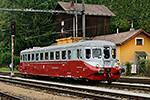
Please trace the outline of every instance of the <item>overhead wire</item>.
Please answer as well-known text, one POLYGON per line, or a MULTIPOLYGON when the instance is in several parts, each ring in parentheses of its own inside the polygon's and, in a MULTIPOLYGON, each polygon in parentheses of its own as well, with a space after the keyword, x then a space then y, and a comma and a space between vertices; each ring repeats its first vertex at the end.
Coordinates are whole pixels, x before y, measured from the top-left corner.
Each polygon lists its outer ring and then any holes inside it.
MULTIPOLYGON (((53 26, 51 25, 56 25, 61 23, 61 21, 59 22, 55 22, 57 23, 52 24, 42 27, 38 28, 40 29, 44 29, 42 28, 53 26)), ((101 27, 98 25, 94 25, 96 26, 90 26, 85 28, 86 30, 92 28, 97 27, 101 27)), ((31 8, 36 8, 36 7, 40 6, 45 3, 48 2, 48 1, 49 0, 45 1, 42 3, 34 7, 31 8)), ((42 34, 38 36, 35 36, 35 38, 42 37, 40 36, 45 36, 45 34, 42 34)), ((51 32, 54 34, 58 34, 62 32, 60 32, 51 32)), ((68 20, 68 21, 73 19, 71 18, 70 18, 63 21, 67 21, 68 20)), ((69 31, 74 31, 72 30, 65 30, 66 32, 69 31)), ((81 28, 77 29, 79 30, 83 29, 81 28)), ((109 25, 110 25, 110 24, 109 23, 109 25)))
MULTIPOLYGON (((104 27, 111 26, 112 25, 116 25, 112 23, 112 22, 108 24, 106 24, 106 23, 102 25, 103 24, 94 25, 87 27, 85 27, 85 30, 93 28, 104 27)), ((28 39, 34 38, 38 38, 46 35, 47 34, 41 34, 43 35, 36 36, 28 37, 28 39)), ((46 32, 49 34, 62 34, 62 32, 46 32)), ((65 32, 71 32, 74 30, 72 29, 68 30, 65 30, 65 32)), ((78 31, 82 30, 82 28, 78 28, 78 31)), ((58 23, 60 23, 59 21, 58 23)), ((66 34, 68 33, 64 33, 66 34)), ((72 18, 71 17, 71 19, 72 19, 72 18)), ((70 33, 70 34, 71 34, 72 33, 70 33)))
MULTIPOLYGON (((38 29, 41 29, 55 25, 59 24, 63 21, 65 22, 68 21, 73 20, 73 18, 69 18, 64 20, 54 23, 55 24, 50 24, 46 26, 41 27, 38 29)), ((28 31, 26 28, 27 32, 35 32, 33 31, 28 31)), ((82 16, 77 17, 80 18, 82 16)), ((24 29, 24 31, 25 31, 25 30, 24 29)))
MULTIPOLYGON (((62 35, 62 32, 47 32, 49 33, 39 35, 37 36, 27 37, 26 40, 30 39, 37 38, 51 34, 60 34, 61 33, 62 35)), ((85 30, 97 27, 98 28, 99 27, 103 27, 110 26, 110 24, 104 24, 106 25, 99 24, 98 25, 86 27, 85 30)), ((65 32, 72 32, 74 30, 72 29, 70 30, 65 30, 65 32)), ((78 31, 83 29, 81 28, 79 28, 78 31)))

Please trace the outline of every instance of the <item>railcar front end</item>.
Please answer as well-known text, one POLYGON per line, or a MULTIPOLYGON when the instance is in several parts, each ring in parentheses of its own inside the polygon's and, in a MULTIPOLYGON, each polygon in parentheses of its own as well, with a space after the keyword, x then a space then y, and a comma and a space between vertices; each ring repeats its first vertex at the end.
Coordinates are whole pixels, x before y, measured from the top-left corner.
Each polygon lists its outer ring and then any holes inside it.
MULTIPOLYGON (((114 81, 119 79, 122 72, 124 72, 124 69, 120 67, 117 63, 116 52, 116 46, 112 45, 108 45, 108 44, 101 47, 98 47, 86 48, 85 51, 86 58, 84 63, 84 67, 85 65, 90 71, 89 73, 85 78, 92 80, 96 80, 107 81, 109 82, 114 81)), ((88 74, 88 71, 87 72, 88 74)))

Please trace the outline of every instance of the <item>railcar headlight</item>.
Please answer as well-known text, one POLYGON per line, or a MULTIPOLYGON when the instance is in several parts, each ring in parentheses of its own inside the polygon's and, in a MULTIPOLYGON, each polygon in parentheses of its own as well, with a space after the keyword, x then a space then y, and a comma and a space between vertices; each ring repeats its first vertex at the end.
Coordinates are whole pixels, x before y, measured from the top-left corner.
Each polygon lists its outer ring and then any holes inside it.
POLYGON ((119 71, 119 73, 121 73, 125 72, 125 69, 124 68, 120 68, 119 71))
POLYGON ((119 67, 118 63, 115 63, 115 67, 119 67))
POLYGON ((99 64, 97 64, 96 67, 99 67, 99 64))
POLYGON ((104 69, 98 69, 98 73, 104 73, 104 69))

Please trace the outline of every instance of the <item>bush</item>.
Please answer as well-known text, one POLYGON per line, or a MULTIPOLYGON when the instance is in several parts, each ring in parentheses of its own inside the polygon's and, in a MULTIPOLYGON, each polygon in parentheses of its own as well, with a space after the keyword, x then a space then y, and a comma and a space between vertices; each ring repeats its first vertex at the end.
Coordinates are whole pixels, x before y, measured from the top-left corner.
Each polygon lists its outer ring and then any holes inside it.
POLYGON ((10 63, 11 63, 11 53, 5 52, 7 53, 2 53, 1 59, 1 63, 5 66, 6 65, 8 65, 8 68, 10 63))
POLYGON ((14 66, 16 67, 16 70, 19 70, 19 65, 14 66))
POLYGON ((131 75, 131 63, 130 62, 126 62, 125 64, 126 68, 126 75, 131 75))
POLYGON ((141 74, 144 75, 142 74, 150 76, 150 60, 149 59, 141 58, 139 61, 140 68, 139 73, 140 74, 141 74))
MULTIPOLYGON (((10 63, 11 63, 11 57, 12 59, 11 53, 7 52, 6 53, 2 53, 1 56, 0 60, 0 64, 6 66, 7 64, 8 68, 10 63)), ((15 56, 14 54, 13 59, 13 64, 15 65, 19 65, 20 61, 20 57, 19 56, 15 56)))
POLYGON ((141 67, 139 71, 139 74, 144 74, 145 71, 146 73, 146 59, 142 58, 139 60, 140 67, 141 67))
POLYGON ((14 55, 13 60, 14 65, 19 65, 20 61, 20 57, 19 56, 15 56, 14 55))

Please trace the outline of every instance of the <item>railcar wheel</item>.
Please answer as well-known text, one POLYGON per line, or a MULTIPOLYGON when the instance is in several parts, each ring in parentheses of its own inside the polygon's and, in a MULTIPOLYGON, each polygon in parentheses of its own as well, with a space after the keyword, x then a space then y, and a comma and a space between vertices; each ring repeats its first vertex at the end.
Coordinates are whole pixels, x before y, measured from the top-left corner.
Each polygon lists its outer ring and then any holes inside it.
POLYGON ((27 74, 25 74, 22 76, 26 78, 27 76, 27 74))
POLYGON ((109 85, 110 84, 113 82, 110 80, 107 81, 109 85))

